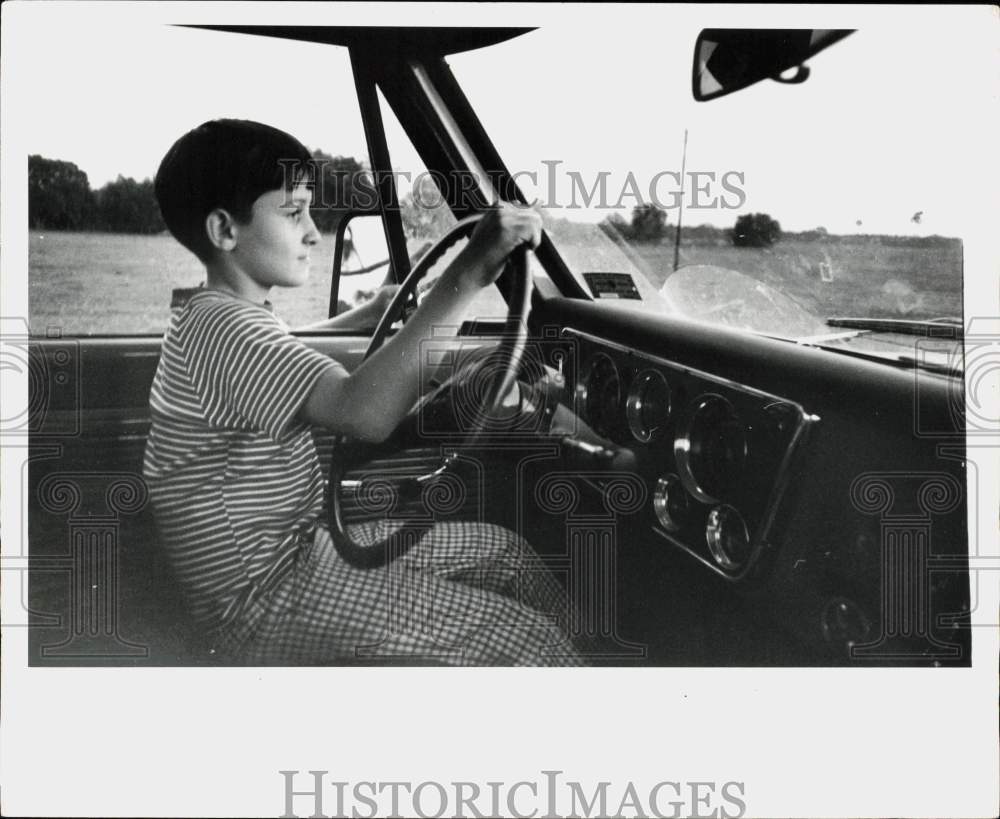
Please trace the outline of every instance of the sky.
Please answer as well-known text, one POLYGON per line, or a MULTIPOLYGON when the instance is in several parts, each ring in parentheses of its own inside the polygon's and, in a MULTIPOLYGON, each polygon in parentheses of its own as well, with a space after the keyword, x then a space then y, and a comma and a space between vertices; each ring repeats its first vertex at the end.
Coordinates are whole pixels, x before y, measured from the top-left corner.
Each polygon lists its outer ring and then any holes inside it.
MULTIPOLYGON (((573 19, 541 21, 537 31, 492 48, 451 57, 452 67, 511 169, 537 175, 538 189, 523 175, 523 185, 548 201, 571 202, 570 173, 576 173, 589 189, 606 170, 607 207, 562 213, 575 219, 596 220, 620 203, 626 216, 637 198, 623 194, 632 172, 646 201, 656 173, 680 170, 684 131, 688 131, 687 170, 715 175, 707 200, 716 199, 723 174, 746 195, 739 207, 692 208, 689 176, 684 223, 730 226, 739 212, 761 211, 773 214, 786 229, 801 230, 822 226, 832 232, 961 235, 968 220, 977 215, 975 197, 980 162, 997 137, 996 116, 979 125, 996 101, 996 48, 982 48, 981 33, 967 23, 950 33, 934 15, 908 15, 906 27, 889 14, 858 22, 859 32, 813 58, 811 79, 798 87, 766 82, 732 96, 705 103, 695 103, 689 90, 694 42, 702 26, 719 25, 709 14, 628 8, 598 17, 592 9, 573 19), (555 191, 547 183, 548 168, 557 168, 555 191)), ((192 19, 174 16, 123 16, 115 26, 90 25, 83 34, 70 15, 47 20, 22 60, 33 102, 24 140, 30 152, 76 163, 96 188, 119 175, 150 178, 173 139, 199 122, 219 116, 247 117, 275 124, 309 144, 335 154, 363 156, 366 151, 345 51, 335 47, 174 27, 164 21, 192 19)), ((418 168, 414 154, 397 143, 393 159, 398 168, 418 168)), ((671 177, 661 177, 656 192, 662 205, 673 204, 671 177)))
MULTIPOLYGON (((455 58, 455 71, 473 99, 484 99, 481 114, 504 155, 518 157, 512 163, 529 165, 531 155, 565 159, 567 166, 587 166, 592 156, 600 155, 615 179, 624 179, 629 168, 641 179, 650 179, 659 169, 680 169, 684 130, 688 129, 687 169, 717 174, 742 171, 748 209, 772 213, 793 230, 824 226, 834 232, 943 233, 958 235, 969 203, 963 200, 977 178, 976 159, 991 149, 974 123, 988 111, 977 107, 966 93, 966 77, 982 70, 974 62, 983 55, 955 47, 961 40, 944 41, 935 26, 910 25, 903 31, 866 27, 812 59, 810 79, 798 87, 766 81, 733 95, 707 102, 695 102, 690 90, 693 46, 701 25, 683 22, 666 34, 655 27, 635 28, 615 51, 602 31, 581 33, 569 28, 538 31, 500 46, 512 64, 534 64, 545 47, 561 55, 559 68, 549 69, 544 86, 551 96, 490 96, 485 51, 455 58), (550 115, 551 97, 557 99, 558 116, 550 115), (549 121, 548 129, 532 128, 534 121, 549 121)), ((685 223, 732 221, 732 212, 688 210, 685 223)))

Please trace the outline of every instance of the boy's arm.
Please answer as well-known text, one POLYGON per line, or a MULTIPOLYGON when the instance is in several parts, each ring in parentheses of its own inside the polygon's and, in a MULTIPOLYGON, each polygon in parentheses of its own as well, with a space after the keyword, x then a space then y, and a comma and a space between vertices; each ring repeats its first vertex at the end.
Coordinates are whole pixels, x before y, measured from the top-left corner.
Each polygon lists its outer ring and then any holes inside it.
POLYGON ((419 308, 393 337, 349 376, 337 369, 327 370, 319 379, 300 410, 300 416, 309 423, 321 425, 357 438, 374 441, 384 440, 403 419, 422 391, 421 372, 418 359, 420 340, 431 337, 434 327, 457 326, 478 292, 495 281, 510 253, 524 242, 536 247, 541 237, 542 218, 533 210, 502 203, 486 213, 464 249, 425 296, 419 308))
POLYGON ((376 290, 374 297, 362 304, 319 322, 294 328, 293 332, 310 331, 320 331, 333 329, 366 330, 373 330, 398 289, 399 285, 384 285, 376 290))

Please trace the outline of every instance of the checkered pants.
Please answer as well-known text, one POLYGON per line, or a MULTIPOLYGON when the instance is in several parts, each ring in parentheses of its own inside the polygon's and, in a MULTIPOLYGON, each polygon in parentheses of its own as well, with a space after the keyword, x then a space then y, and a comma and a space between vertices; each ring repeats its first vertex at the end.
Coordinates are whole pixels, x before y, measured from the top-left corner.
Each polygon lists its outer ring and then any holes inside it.
MULTIPOLYGON (((564 624, 571 618, 566 593, 524 539, 501 527, 471 521, 436 524, 409 552, 381 569, 357 569, 344 562, 335 550, 328 532, 319 526, 313 543, 303 548, 293 570, 278 585, 265 602, 266 610, 252 638, 240 649, 240 660, 252 665, 362 663, 476 665, 548 665, 573 666, 585 664, 565 634, 564 624)), ((364 543, 388 534, 390 525, 383 521, 351 528, 356 541, 364 543)))

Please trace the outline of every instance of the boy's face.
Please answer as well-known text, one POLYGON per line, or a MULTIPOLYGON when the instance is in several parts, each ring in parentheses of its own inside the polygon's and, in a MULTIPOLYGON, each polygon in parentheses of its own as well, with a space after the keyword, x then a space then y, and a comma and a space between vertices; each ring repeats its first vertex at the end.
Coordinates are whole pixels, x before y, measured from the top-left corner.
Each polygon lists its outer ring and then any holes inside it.
POLYGON ((238 225, 237 242, 230 258, 254 283, 263 288, 275 286, 298 286, 307 281, 310 263, 310 251, 321 237, 308 211, 313 195, 307 186, 301 185, 290 192, 280 189, 264 193, 256 199, 252 207, 250 223, 238 225))

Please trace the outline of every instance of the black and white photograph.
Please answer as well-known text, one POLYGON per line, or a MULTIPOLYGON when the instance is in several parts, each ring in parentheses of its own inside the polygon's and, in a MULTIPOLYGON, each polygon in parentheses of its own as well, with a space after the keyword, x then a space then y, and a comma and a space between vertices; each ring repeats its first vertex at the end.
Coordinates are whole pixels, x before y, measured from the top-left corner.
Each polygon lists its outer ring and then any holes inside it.
POLYGON ((3 810, 13 816, 995 816, 1000 808, 997 712, 1000 383, 998 16, 995 7, 368 3, 8 3, 2 8, 2 406, 3 810))

